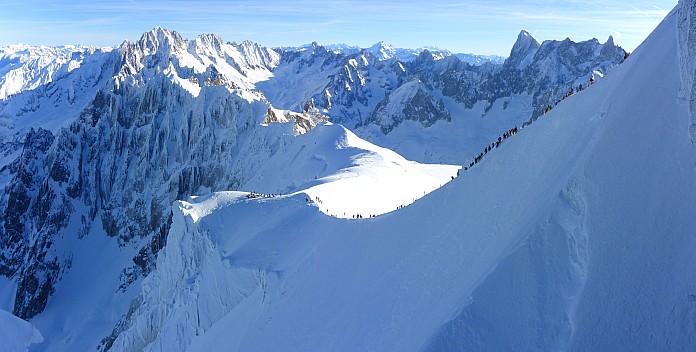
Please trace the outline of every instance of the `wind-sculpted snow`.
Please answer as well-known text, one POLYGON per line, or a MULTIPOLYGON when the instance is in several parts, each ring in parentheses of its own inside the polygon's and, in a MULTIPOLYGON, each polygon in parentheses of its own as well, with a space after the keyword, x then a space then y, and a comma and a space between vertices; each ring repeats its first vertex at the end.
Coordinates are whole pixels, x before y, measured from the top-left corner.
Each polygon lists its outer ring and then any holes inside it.
POLYGON ((679 43, 678 49, 679 51, 679 61, 681 72, 681 81, 682 85, 680 93, 683 98, 688 101, 691 118, 689 129, 692 141, 696 141, 696 93, 694 76, 696 75, 696 66, 694 58, 696 58, 696 4, 689 1, 680 1, 681 10, 678 13, 678 28, 677 32, 679 43))
POLYGON ((269 159, 244 186, 243 189, 257 191, 267 194, 290 194, 300 191, 307 194, 307 201, 314 204, 323 212, 334 217, 355 219, 372 217, 393 211, 412 203, 426 194, 438 188, 459 174, 460 167, 453 165, 421 164, 407 160, 390 150, 379 147, 361 139, 341 125, 326 124, 317 127, 307 134, 295 139, 269 159))
POLYGON ((554 211, 532 231, 525 243, 499 263, 493 272, 474 290, 462 309, 454 318, 441 326, 426 345, 424 351, 511 350, 565 350, 573 332, 573 316, 587 276, 588 255, 587 251, 586 204, 576 183, 570 183, 559 195, 553 206, 554 211))

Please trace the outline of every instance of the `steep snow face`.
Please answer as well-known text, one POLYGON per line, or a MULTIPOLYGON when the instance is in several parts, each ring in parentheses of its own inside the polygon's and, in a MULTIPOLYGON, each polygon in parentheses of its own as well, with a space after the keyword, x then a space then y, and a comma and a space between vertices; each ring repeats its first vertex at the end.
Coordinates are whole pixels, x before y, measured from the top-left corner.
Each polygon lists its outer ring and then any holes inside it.
POLYGON ((0 338, 3 342, 2 348, 6 351, 27 351, 31 344, 39 343, 43 341, 43 338, 38 330, 29 323, 20 319, 5 311, 0 308, 0 326, 4 327, 0 331, 0 338))
MULTIPOLYGON (((624 65, 591 89, 573 97, 550 113, 549 119, 563 129, 569 127, 559 119, 599 120, 599 129, 592 143, 592 151, 556 199, 552 210, 531 232, 528 240, 498 265, 472 294, 468 305, 439 330, 424 349, 433 351, 478 349, 491 350, 539 349, 544 350, 613 350, 617 349, 682 350, 695 346, 693 293, 696 289, 693 281, 684 278, 694 276, 694 260, 690 254, 696 244, 693 235, 696 224, 688 215, 696 206, 693 195, 695 191, 693 165, 694 151, 685 134, 688 118, 684 104, 678 100, 679 81, 674 30, 677 15, 673 12, 624 65)), ((680 38, 694 27, 679 29, 680 38)), ((531 132, 539 126, 539 122, 526 130, 531 132)), ((679 12, 692 10, 683 5, 679 12)))
POLYGON ((362 221, 326 217, 303 194, 273 198, 247 198, 241 193, 219 193, 178 203, 168 244, 159 254, 157 267, 142 285, 142 303, 113 345, 121 349, 215 351, 230 350, 455 350, 462 349, 503 350, 687 350, 696 345, 695 270, 696 192, 696 153, 687 133, 689 107, 678 99, 680 84, 676 32, 678 16, 672 13, 625 63, 605 79, 570 98, 508 140, 489 157, 442 188, 399 211, 362 221))
POLYGON ((690 131, 692 142, 696 142, 696 93, 694 76, 696 73, 696 64, 694 58, 696 58, 696 32, 693 28, 693 22, 696 21, 696 6, 690 2, 680 1, 680 5, 683 9, 679 11, 678 35, 679 45, 678 45, 682 87, 680 93, 683 99, 689 101, 689 109, 691 116, 690 131))
POLYGON ((73 46, 47 47, 43 46, 39 47, 24 45, 12 45, 0 48, 0 101, 10 96, 25 90, 30 90, 47 84, 63 76, 80 67, 88 57, 97 53, 110 51, 110 48, 97 48, 73 46))
MULTIPOLYGON (((0 187, 0 274, 13 278, 8 287, 0 288, 2 303, 13 302, 16 315, 32 319, 47 339, 39 348, 54 350, 121 349, 242 349, 378 349, 445 348, 462 340, 507 350, 533 342, 543 346, 568 346, 569 339, 579 350, 596 337, 600 348, 607 337, 588 330, 604 313, 592 302, 605 302, 600 292, 612 291, 603 265, 621 244, 604 240, 603 233, 622 233, 629 226, 639 240, 616 236, 635 247, 627 251, 630 258, 651 257, 639 243, 652 243, 664 258, 681 258, 678 267, 694 268, 688 256, 691 205, 671 188, 663 190, 669 200, 649 198, 654 207, 627 206, 647 200, 634 196, 667 180, 689 196, 691 171, 674 160, 690 160, 677 130, 683 112, 671 99, 672 85, 655 85, 646 98, 638 89, 666 77, 672 82, 670 50, 652 49, 642 65, 631 64, 615 78, 565 100, 551 115, 541 117, 539 110, 594 74, 603 74, 623 59, 623 50, 609 42, 546 42, 523 58, 532 60, 521 70, 511 63, 473 67, 453 56, 442 58, 426 50, 411 62, 377 59, 369 50, 342 56, 319 46, 281 54, 252 43, 226 44, 216 35, 202 35, 189 42, 176 33, 158 27, 135 42, 85 56, 78 67, 47 84, 0 101, 0 187), (482 163, 431 194, 457 173, 457 166, 417 164, 367 142, 338 125, 327 125, 296 138, 324 120, 324 112, 372 142, 398 150, 409 159, 464 164, 514 124, 525 129, 482 163), (535 308, 515 314, 529 328, 511 337, 509 345, 497 345, 487 319, 503 320, 494 302, 517 287, 524 287, 505 303, 538 302, 535 308), (615 152, 623 143, 661 159, 660 173, 639 168, 633 154, 615 152), (619 165, 638 175, 627 194, 609 178, 622 174, 619 165), (617 222, 623 208, 641 219, 643 227, 617 222), (272 198, 254 193, 212 193, 237 189, 292 195, 272 198), (650 144, 660 139, 662 150, 635 145, 650 130, 650 144), (675 234, 675 240, 658 242, 645 229, 675 234), (650 118, 671 111, 669 126, 655 126, 650 118), (658 97, 674 104, 667 108, 640 105, 658 97), (633 133, 629 142, 613 128, 633 133), (630 123, 618 124, 622 116, 636 117, 630 123), (667 225, 652 212, 676 221, 667 225), (672 203, 683 205, 683 212, 672 212, 672 203), (623 79, 636 88, 623 90, 623 79), (17 286, 14 300, 5 296, 17 286), (459 327, 472 325, 469 336, 459 327), (677 151, 671 160, 665 150, 677 151)), ((681 286, 658 280, 669 292, 626 279, 616 281, 632 290, 650 292, 677 307, 676 314, 633 328, 650 332, 678 321, 694 321, 687 269, 681 286)), ((657 268, 640 267, 629 272, 649 280, 672 263, 661 262, 657 268)), ((612 295, 606 299, 632 318, 646 318, 612 295)), ((671 43, 663 30, 653 42, 671 43)), ((691 342, 685 332, 674 344, 691 342)), ((613 323, 605 323, 606 331, 619 330, 613 323)))

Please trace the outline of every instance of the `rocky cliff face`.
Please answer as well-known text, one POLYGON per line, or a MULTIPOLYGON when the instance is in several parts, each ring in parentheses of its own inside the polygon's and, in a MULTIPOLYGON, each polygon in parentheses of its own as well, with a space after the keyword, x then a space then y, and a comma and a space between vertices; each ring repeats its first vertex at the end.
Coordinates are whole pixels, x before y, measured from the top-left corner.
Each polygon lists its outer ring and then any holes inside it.
MULTIPOLYGON (((597 79, 624 60, 625 51, 615 45, 611 36, 604 45, 595 39, 578 43, 569 40, 537 42, 528 31, 521 31, 509 57, 503 64, 487 63, 475 67, 455 56, 444 56, 424 50, 413 60, 400 60, 397 55, 389 58, 374 55, 375 50, 365 50, 350 54, 336 52, 315 44, 310 48, 282 52, 281 64, 274 69, 275 76, 261 86, 273 104, 280 107, 297 109, 301 101, 311 98, 335 121, 351 127, 377 123, 384 134, 388 133, 405 120, 419 121, 425 127, 432 125, 434 119, 447 121, 452 117, 449 109, 430 105, 444 97, 450 97, 465 109, 470 109, 478 102, 484 102, 490 106, 498 99, 518 94, 527 94, 533 97, 534 108, 529 118, 537 118, 546 106, 558 100, 571 89, 581 84, 586 85, 593 74, 597 79), (415 79, 419 79, 423 86, 408 104, 414 110, 427 112, 420 118, 409 112, 399 111, 391 114, 394 118, 385 118, 384 106, 393 105, 391 94, 399 94, 402 85, 408 85, 415 79), (305 78, 314 82, 299 82, 293 74, 308 69, 316 74, 305 78), (280 91, 288 89, 297 90, 292 96, 280 91)), ((388 46, 379 52, 388 52, 388 46)))
POLYGON ((140 248, 131 268, 125 268, 120 279, 123 287, 150 271, 158 250, 164 243, 171 218, 170 206, 174 200, 215 190, 234 189, 248 178, 254 166, 282 146, 283 138, 277 129, 265 129, 259 126, 271 106, 262 94, 252 92, 254 74, 264 71, 275 59, 270 51, 248 44, 236 47, 225 44, 216 36, 202 36, 191 42, 183 40, 177 33, 158 28, 145 34, 137 43, 124 43, 112 56, 108 83, 94 90, 93 97, 66 127, 52 132, 42 128, 25 133, 19 158, 4 167, 9 178, 0 207, 2 213, 0 269, 3 275, 14 277, 18 283, 14 311, 19 317, 30 318, 42 311, 60 278, 62 272, 70 268, 71 248, 63 247, 66 238, 82 238, 95 223, 123 245, 134 245, 140 248), (215 65, 202 66, 199 61, 185 61, 193 56, 227 60, 215 65))

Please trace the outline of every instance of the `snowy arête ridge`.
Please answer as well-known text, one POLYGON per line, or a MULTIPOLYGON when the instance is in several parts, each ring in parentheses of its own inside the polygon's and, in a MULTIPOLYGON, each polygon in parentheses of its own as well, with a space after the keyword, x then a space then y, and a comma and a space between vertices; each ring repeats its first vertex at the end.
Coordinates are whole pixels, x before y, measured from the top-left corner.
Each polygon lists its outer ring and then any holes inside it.
POLYGON ((606 42, 538 41, 527 31, 520 32, 507 60, 479 62, 435 48, 404 50, 381 42, 368 49, 338 45, 272 49, 252 42, 226 42, 212 33, 186 39, 174 31, 158 27, 112 49, 12 46, 0 50, 0 319, 23 340, 12 346, 43 351, 414 350, 550 350, 687 349, 696 345, 694 231, 696 155, 686 129, 693 124, 693 1, 682 1, 631 57, 610 38, 606 42))

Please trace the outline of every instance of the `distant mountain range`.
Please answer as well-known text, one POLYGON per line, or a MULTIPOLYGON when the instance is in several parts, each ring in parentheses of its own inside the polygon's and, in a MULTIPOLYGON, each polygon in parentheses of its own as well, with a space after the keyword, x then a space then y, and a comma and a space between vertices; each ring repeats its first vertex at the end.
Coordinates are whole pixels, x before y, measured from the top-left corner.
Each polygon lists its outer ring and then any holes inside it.
MULTIPOLYGON (((440 59, 450 56, 454 56, 472 65, 479 65, 487 62, 502 63, 505 59, 505 57, 494 55, 481 55, 461 53, 452 53, 450 50, 427 46, 415 49, 403 48, 396 48, 383 41, 381 41, 367 48, 362 48, 345 44, 338 44, 322 45, 327 49, 335 53, 348 55, 357 54, 363 50, 371 52, 374 56, 380 60, 387 60, 397 58, 401 61, 407 62, 415 60, 422 52, 427 51, 431 53, 436 59, 440 59)), ((319 44, 313 43, 295 47, 283 47, 278 49, 285 51, 297 51, 310 48, 319 44)))

